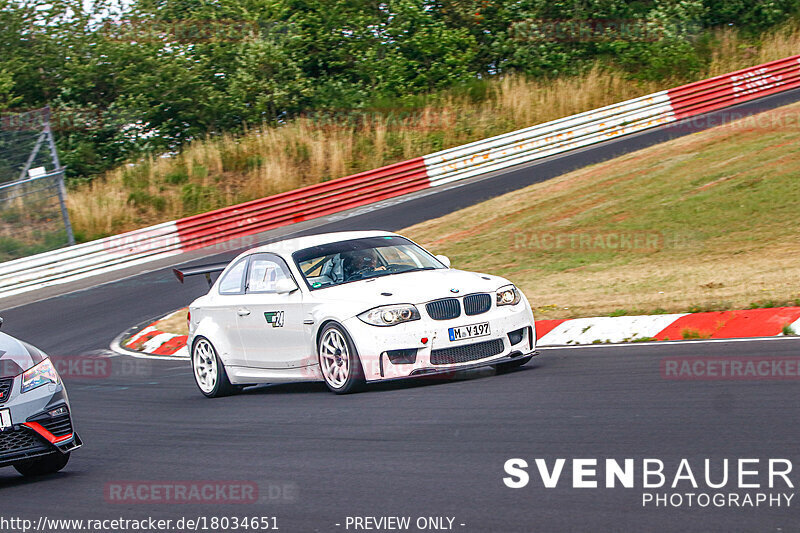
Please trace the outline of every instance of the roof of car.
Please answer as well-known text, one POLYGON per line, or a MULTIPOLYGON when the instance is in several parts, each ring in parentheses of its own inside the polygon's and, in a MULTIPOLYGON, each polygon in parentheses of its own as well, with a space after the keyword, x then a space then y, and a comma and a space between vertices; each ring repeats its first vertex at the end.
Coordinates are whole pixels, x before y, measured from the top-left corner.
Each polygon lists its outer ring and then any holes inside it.
POLYGON ((264 252, 270 252, 284 254, 290 254, 298 250, 329 243, 355 239, 382 236, 396 236, 397 234, 385 231, 350 231, 348 232, 336 232, 319 234, 284 240, 271 243, 260 246, 248 251, 247 253, 264 252))

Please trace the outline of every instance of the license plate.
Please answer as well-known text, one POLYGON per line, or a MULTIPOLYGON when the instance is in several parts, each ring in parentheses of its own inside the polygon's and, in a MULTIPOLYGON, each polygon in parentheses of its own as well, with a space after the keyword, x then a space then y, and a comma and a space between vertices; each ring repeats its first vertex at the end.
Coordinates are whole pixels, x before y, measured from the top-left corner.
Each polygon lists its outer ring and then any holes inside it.
POLYGON ((0 410, 0 431, 7 428, 12 427, 12 421, 10 411, 9 409, 0 410))
POLYGON ((455 341, 479 337, 490 335, 490 327, 488 322, 452 328, 449 329, 449 335, 450 341, 455 341))

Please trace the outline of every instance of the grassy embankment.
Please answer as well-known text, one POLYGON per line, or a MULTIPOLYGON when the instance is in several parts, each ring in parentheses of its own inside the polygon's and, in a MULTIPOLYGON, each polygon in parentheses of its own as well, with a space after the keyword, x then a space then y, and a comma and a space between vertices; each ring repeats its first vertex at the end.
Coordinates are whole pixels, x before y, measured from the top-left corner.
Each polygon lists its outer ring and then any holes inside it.
POLYGON ((489 272, 508 277, 525 290, 539 319, 630 314, 644 314, 800 305, 800 104, 795 104, 597 164, 413 227, 402 232, 436 253, 448 255, 456 268, 489 272))
MULTIPOLYGON (((149 159, 125 166, 70 191, 68 204, 78 240, 88 240, 288 190, 369 169, 653 92, 692 80, 678 73, 673 78, 647 83, 631 81, 624 74, 598 67, 579 77, 548 80, 526 80, 517 76, 493 80, 469 89, 414 98, 415 103, 398 110, 355 111, 319 118, 299 118, 281 127, 256 130, 239 137, 226 135, 192 143, 174 157, 149 159)), ((693 79, 700 79, 791 55, 800 50, 800 29, 792 27, 762 36, 758 42, 747 41, 731 31, 720 32, 709 53, 708 69, 693 79)))

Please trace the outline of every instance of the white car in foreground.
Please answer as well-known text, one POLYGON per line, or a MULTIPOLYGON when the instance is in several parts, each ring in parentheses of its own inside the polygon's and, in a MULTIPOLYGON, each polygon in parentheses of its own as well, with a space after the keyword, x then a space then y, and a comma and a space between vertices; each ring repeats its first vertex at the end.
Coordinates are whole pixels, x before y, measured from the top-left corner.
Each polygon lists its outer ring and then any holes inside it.
POLYGON ((410 240, 393 233, 373 231, 322 234, 277 242, 246 251, 228 264, 175 269, 181 282, 186 275, 205 274, 211 285, 209 292, 189 305, 189 346, 194 377, 201 391, 210 398, 230 394, 249 384, 323 380, 334 393, 352 392, 365 383, 456 371, 490 364, 502 371, 523 365, 536 355, 534 318, 528 300, 510 281, 496 276, 451 269, 447 257, 434 256, 410 240), (209 274, 223 271, 213 285, 209 274))

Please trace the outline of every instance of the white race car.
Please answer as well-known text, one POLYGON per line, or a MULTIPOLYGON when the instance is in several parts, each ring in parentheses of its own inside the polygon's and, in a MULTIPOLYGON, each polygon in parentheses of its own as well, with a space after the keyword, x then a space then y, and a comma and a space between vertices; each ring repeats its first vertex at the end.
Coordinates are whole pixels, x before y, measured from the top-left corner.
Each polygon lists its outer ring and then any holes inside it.
POLYGON ((226 396, 250 384, 323 380, 334 393, 351 393, 366 383, 449 372, 491 364, 501 372, 527 363, 535 354, 535 323, 528 300, 512 283, 500 277, 452 269, 446 256, 435 256, 404 237, 389 232, 371 231, 321 234, 273 243, 249 250, 227 264, 174 269, 180 281, 188 275, 205 274, 211 288, 207 294, 195 300, 189 307, 189 346, 194 377, 203 394, 210 397, 226 396), (222 271, 212 285, 211 273, 222 271))

